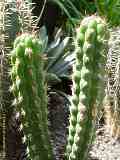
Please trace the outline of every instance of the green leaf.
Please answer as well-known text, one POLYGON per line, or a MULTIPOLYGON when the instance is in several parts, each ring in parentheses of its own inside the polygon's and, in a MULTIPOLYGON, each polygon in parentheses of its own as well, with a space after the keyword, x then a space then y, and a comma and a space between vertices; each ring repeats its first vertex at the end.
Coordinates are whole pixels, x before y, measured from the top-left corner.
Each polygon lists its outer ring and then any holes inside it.
MULTIPOLYGON (((70 14, 64 5, 64 3, 58 0, 52 0, 52 3, 53 2, 59 5, 59 6, 65 13, 69 18, 71 21, 72 23, 72 18, 70 14)), ((51 1, 51 0, 50 0, 50 1, 51 1)))
POLYGON ((107 21, 111 24, 109 25, 116 26, 120 24, 120 18, 119 20, 120 14, 120 0, 97 0, 95 1, 97 9, 100 15, 106 17, 107 21))

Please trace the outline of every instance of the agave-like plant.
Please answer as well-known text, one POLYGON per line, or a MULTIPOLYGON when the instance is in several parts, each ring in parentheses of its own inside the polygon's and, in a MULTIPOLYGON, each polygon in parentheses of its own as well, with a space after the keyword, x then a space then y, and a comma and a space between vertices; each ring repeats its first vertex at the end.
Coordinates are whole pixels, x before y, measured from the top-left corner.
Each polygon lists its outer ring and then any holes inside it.
POLYGON ((42 39, 44 44, 44 48, 45 48, 43 52, 45 54, 43 54, 46 58, 47 60, 45 65, 45 69, 47 74, 46 75, 46 79, 48 82, 48 84, 60 82, 60 78, 64 77, 69 78, 71 73, 70 71, 75 60, 75 57, 73 52, 67 49, 70 41, 70 38, 68 37, 64 37, 66 38, 61 39, 61 29, 58 30, 55 36, 53 41, 49 44, 48 43, 48 38, 45 26, 44 26, 40 28, 39 37, 43 37, 40 39, 42 39))

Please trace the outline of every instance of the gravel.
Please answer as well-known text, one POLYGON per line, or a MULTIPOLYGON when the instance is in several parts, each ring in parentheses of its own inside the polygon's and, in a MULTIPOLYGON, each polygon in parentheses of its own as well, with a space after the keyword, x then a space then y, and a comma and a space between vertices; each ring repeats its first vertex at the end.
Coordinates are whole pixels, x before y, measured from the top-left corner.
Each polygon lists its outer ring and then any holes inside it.
POLYGON ((111 137, 109 133, 105 131, 107 130, 106 129, 105 126, 100 127, 102 128, 97 129, 96 134, 96 138, 92 145, 90 150, 89 153, 89 160, 120 160, 120 140, 119 138, 115 138, 111 137))

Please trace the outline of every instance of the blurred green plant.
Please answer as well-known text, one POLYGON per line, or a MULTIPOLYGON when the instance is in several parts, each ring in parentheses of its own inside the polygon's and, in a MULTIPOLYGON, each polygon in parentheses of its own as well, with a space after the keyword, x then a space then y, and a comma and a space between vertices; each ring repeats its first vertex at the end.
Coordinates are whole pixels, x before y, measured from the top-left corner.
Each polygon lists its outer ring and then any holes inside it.
POLYGON ((120 25, 120 17, 119 19, 120 15, 120 0, 95 0, 97 11, 99 12, 100 16, 101 16, 105 17, 111 26, 116 26, 120 25))
POLYGON ((67 16, 67 29, 72 30, 72 29, 76 24, 80 23, 80 21, 85 15, 95 13, 96 9, 95 3, 88 0, 47 0, 58 5, 60 8, 63 14, 67 16))
POLYGON ((82 18, 85 14, 89 13, 93 13, 95 11, 95 7, 94 2, 90 2, 89 0, 80 0, 82 1, 76 0, 48 0, 55 3, 58 5, 59 5, 59 6, 63 12, 67 15, 70 20, 74 23, 74 19, 78 19, 82 18))

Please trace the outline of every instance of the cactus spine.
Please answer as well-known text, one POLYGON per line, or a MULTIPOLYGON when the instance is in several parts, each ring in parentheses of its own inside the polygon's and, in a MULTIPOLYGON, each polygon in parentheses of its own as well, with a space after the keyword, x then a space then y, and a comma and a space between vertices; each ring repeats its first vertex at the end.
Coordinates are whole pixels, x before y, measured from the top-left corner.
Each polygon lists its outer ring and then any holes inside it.
POLYGON ((97 96, 98 92, 99 80, 100 69, 99 64, 100 63, 103 56, 103 55, 100 54, 102 53, 105 35, 105 25, 101 19, 95 16, 91 16, 84 19, 81 23, 81 24, 80 28, 84 28, 79 30, 79 34, 76 35, 82 37, 82 43, 78 43, 79 49, 79 57, 77 53, 76 56, 76 66, 78 66, 77 63, 79 63, 81 67, 76 67, 73 74, 73 91, 72 102, 70 108, 70 123, 68 141, 66 152, 67 159, 72 160, 83 160, 87 159, 87 153, 88 145, 90 141, 91 137, 91 133, 93 125, 93 119, 92 112, 93 108, 96 103, 97 96))
POLYGON ((1 119, 0 128, 1 128, 0 131, 2 136, 0 136, 0 140, 2 143, 3 148, 2 151, 3 154, 2 159, 6 158, 5 152, 7 151, 5 142, 6 140, 6 126, 8 126, 8 121, 10 120, 11 116, 11 111, 15 110, 13 109, 15 108, 11 107, 11 102, 12 96, 10 92, 9 91, 10 84, 9 71, 10 64, 9 63, 9 59, 8 55, 11 49, 11 46, 13 42, 16 37, 16 33, 17 35, 22 29, 22 32, 26 31, 30 31, 30 27, 32 30, 32 24, 33 24, 30 6, 32 4, 28 4, 26 0, 19 1, 20 2, 21 2, 21 5, 18 5, 18 1, 15 1, 17 0, 1 0, 0 3, 0 48, 0 55, 1 53, 0 60, 0 105, 1 103, 0 110, 0 114, 2 118, 0 118, 1 119), (24 25, 20 25, 23 23, 23 21, 20 21, 20 16, 25 18, 24 19, 24 25))
POLYGON ((7 55, 10 49, 9 44, 9 35, 7 31, 10 29, 10 24, 9 17, 10 14, 7 9, 8 4, 7 1, 3 0, 1 1, 0 2, 0 38, 1 36, 0 43, 0 77, 0 110, 0 114, 2 118, 1 119, 1 131, 0 136, 1 134, 0 140, 2 143, 2 149, 0 157, 4 160, 5 158, 6 160, 6 128, 7 114, 10 109, 10 99, 9 87, 10 83, 8 73, 8 65, 9 67, 8 60, 8 55, 7 55))
POLYGON ((47 97, 45 87, 45 83, 43 67, 42 50, 42 40, 41 42, 37 40, 34 36, 30 36, 29 34, 24 34, 19 37, 16 40, 14 44, 14 48, 11 55, 11 61, 12 65, 11 76, 13 83, 11 89, 13 92, 15 97, 14 104, 17 105, 17 109, 20 110, 22 117, 22 122, 27 141, 28 146, 30 151, 30 158, 36 160, 44 159, 48 160, 53 159, 52 156, 52 148, 50 144, 49 132, 48 131, 47 110, 47 97))

